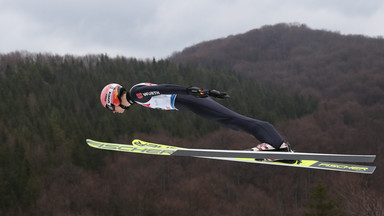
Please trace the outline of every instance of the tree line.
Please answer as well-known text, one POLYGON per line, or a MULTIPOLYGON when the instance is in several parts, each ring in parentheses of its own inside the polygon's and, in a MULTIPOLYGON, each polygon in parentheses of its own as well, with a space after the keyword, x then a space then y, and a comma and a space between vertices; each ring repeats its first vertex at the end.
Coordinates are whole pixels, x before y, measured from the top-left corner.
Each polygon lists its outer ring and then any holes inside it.
POLYGON ((3 99, 0 108, 0 215, 9 215, 232 215, 380 215, 383 211, 383 173, 380 172, 384 121, 382 113, 384 100, 383 81, 383 39, 352 35, 345 36, 334 32, 310 29, 304 25, 290 24, 278 24, 253 30, 243 34, 206 42, 190 47, 166 60, 124 58, 105 55, 65 56, 19 52, 0 55, 0 95, 3 99), (272 122, 297 151, 336 153, 378 154, 375 165, 379 168, 373 175, 367 176, 352 174, 232 163, 190 158, 168 158, 108 152, 89 148, 85 143, 85 138, 126 143, 135 138, 183 147, 233 149, 246 149, 259 143, 250 135, 221 128, 187 112, 165 112, 134 106, 125 115, 114 115, 100 106, 99 93, 104 85, 115 81, 127 87, 142 81, 214 88, 230 93, 231 99, 218 101, 244 115, 272 122), (243 100, 251 95, 255 100, 243 100))
MULTIPOLYGON (((202 137, 219 129, 217 125, 201 119, 187 112, 168 112, 146 109, 138 106, 132 107, 126 115, 115 115, 100 106, 99 95, 100 91, 107 83, 116 82, 128 88, 132 85, 140 82, 171 83, 186 86, 199 86, 203 88, 213 88, 226 91, 233 97, 220 102, 242 114, 274 122, 296 118, 312 113, 317 107, 317 99, 310 95, 286 92, 281 89, 265 87, 262 83, 250 80, 229 70, 217 69, 175 64, 167 60, 138 60, 133 58, 117 57, 112 58, 106 55, 73 56, 69 55, 63 56, 48 54, 36 54, 25 52, 16 52, 0 55, 0 95, 3 101, 0 105, 0 135, 1 141, 0 186, 1 190, 0 209, 1 214, 13 213, 26 214, 42 211, 41 200, 46 200, 48 196, 59 196, 46 187, 57 181, 62 182, 61 188, 70 188, 74 173, 66 174, 69 168, 88 176, 102 176, 111 169, 108 161, 114 160, 116 154, 91 150, 85 143, 85 138, 90 138, 114 142, 129 142, 135 134, 167 134, 171 137, 202 137), (245 100, 250 94, 256 100, 245 100)), ((121 209, 120 200, 113 203, 118 213, 121 209)), ((56 207, 49 214, 59 213, 60 206, 56 207)), ((146 175, 150 175, 150 170, 158 167, 148 166, 146 175)), ((151 189, 143 188, 145 194, 151 189)), ((80 210, 83 206, 77 206, 80 210)))
MULTIPOLYGON (((382 131, 384 124, 384 90, 383 86, 384 80, 384 40, 382 36, 376 37, 370 37, 362 35, 343 35, 337 32, 312 29, 304 24, 294 23, 282 23, 274 25, 268 25, 239 34, 204 42, 184 49, 170 57, 171 62, 228 68, 251 79, 260 81, 267 86, 282 88, 289 92, 298 92, 314 95, 318 100, 318 109, 313 113, 302 118, 279 123, 277 127, 294 145, 302 151, 331 152, 340 152, 377 154, 376 166, 380 168, 383 164, 381 157, 383 150, 381 142, 384 138, 382 131)), ((354 199, 347 199, 347 195, 334 191, 344 202, 342 206, 346 209, 350 206, 358 206, 360 214, 377 215, 383 207, 377 203, 384 203, 382 199, 384 191, 380 186, 384 175, 377 171, 374 175, 366 178, 366 187, 350 186, 349 191, 371 191, 365 195, 352 195, 343 190, 354 199), (376 197, 376 201, 372 201, 371 195, 376 197), (371 203, 371 206, 362 203, 371 203)), ((334 181, 345 182, 346 178, 335 178, 334 181)), ((353 211, 347 209, 348 215, 354 215, 353 211)), ((330 184, 331 191, 336 185, 330 184)))

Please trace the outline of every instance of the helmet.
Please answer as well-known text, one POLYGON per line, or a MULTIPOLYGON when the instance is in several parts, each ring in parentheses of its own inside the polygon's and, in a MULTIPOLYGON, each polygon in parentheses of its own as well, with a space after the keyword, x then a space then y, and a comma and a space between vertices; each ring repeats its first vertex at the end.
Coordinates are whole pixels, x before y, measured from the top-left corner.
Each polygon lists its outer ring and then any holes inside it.
POLYGON ((121 106, 121 101, 120 96, 122 92, 124 89, 121 85, 114 83, 113 83, 106 85, 102 90, 100 95, 100 99, 102 106, 112 111, 116 110, 115 109, 115 106, 121 106))

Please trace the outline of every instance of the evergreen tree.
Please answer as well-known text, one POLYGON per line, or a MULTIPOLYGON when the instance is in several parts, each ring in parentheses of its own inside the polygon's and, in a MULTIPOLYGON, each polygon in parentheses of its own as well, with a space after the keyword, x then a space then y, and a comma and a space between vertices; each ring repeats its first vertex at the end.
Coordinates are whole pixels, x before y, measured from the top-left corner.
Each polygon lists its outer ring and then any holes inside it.
POLYGON ((330 198, 328 196, 327 191, 324 184, 322 182, 318 182, 318 183, 312 190, 310 196, 309 206, 309 210, 304 211, 304 216, 342 216, 341 210, 339 208, 336 202, 330 198))
POLYGON ((127 137, 131 137, 134 133, 153 134, 163 133, 179 137, 196 137, 203 136, 218 129, 218 125, 214 124, 188 112, 168 112, 146 109, 139 106, 133 106, 126 115, 115 115, 100 107, 99 95, 101 88, 108 83, 117 82, 128 88, 134 84, 142 82, 167 83, 185 86, 197 86, 209 89, 214 88, 226 91, 234 96, 228 100, 220 100, 219 102, 244 115, 273 122, 283 119, 295 118, 313 111, 317 108, 311 105, 312 101, 282 91, 264 87, 261 83, 237 75, 234 71, 216 68, 206 68, 188 65, 177 65, 167 60, 140 61, 135 59, 118 58, 110 58, 106 55, 98 55, 81 57, 23 53, 16 52, 6 55, 0 55, 0 96, 5 100, 0 105, 0 160, 0 215, 19 208, 26 209, 33 205, 41 189, 45 178, 49 171, 72 165, 82 168, 87 171, 99 171, 103 169, 109 156, 114 154, 90 149, 84 142, 86 138, 113 141, 127 137), (243 100, 250 94, 255 95, 255 100, 243 100), (312 110, 300 111, 309 106, 312 110))

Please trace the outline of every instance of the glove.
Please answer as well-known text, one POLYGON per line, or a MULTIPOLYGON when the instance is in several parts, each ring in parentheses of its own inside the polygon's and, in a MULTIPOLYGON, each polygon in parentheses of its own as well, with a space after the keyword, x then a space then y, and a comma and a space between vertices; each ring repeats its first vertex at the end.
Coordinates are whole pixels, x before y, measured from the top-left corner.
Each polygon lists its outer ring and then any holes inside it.
POLYGON ((217 91, 219 90, 209 90, 208 95, 212 97, 219 98, 223 99, 231 97, 227 94, 228 93, 217 91))
POLYGON ((208 97, 208 92, 209 94, 208 90, 205 90, 198 87, 190 87, 188 88, 187 89, 187 93, 196 97, 203 98, 208 97))
POLYGON ((188 87, 187 90, 188 94, 194 95, 195 97, 204 98, 209 96, 217 98, 229 98, 229 96, 227 93, 218 91, 219 90, 208 90, 202 89, 198 87, 188 87))

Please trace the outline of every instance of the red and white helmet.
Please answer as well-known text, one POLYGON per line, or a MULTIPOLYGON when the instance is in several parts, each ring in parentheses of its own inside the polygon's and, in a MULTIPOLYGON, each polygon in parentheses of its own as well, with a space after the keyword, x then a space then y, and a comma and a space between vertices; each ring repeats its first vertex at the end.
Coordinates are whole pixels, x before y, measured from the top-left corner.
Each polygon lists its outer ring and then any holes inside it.
POLYGON ((124 88, 120 85, 115 83, 113 83, 106 85, 102 90, 100 96, 100 100, 103 107, 107 108, 112 111, 116 110, 115 109, 115 106, 121 106, 121 100, 120 96, 121 94, 121 90, 124 88))

